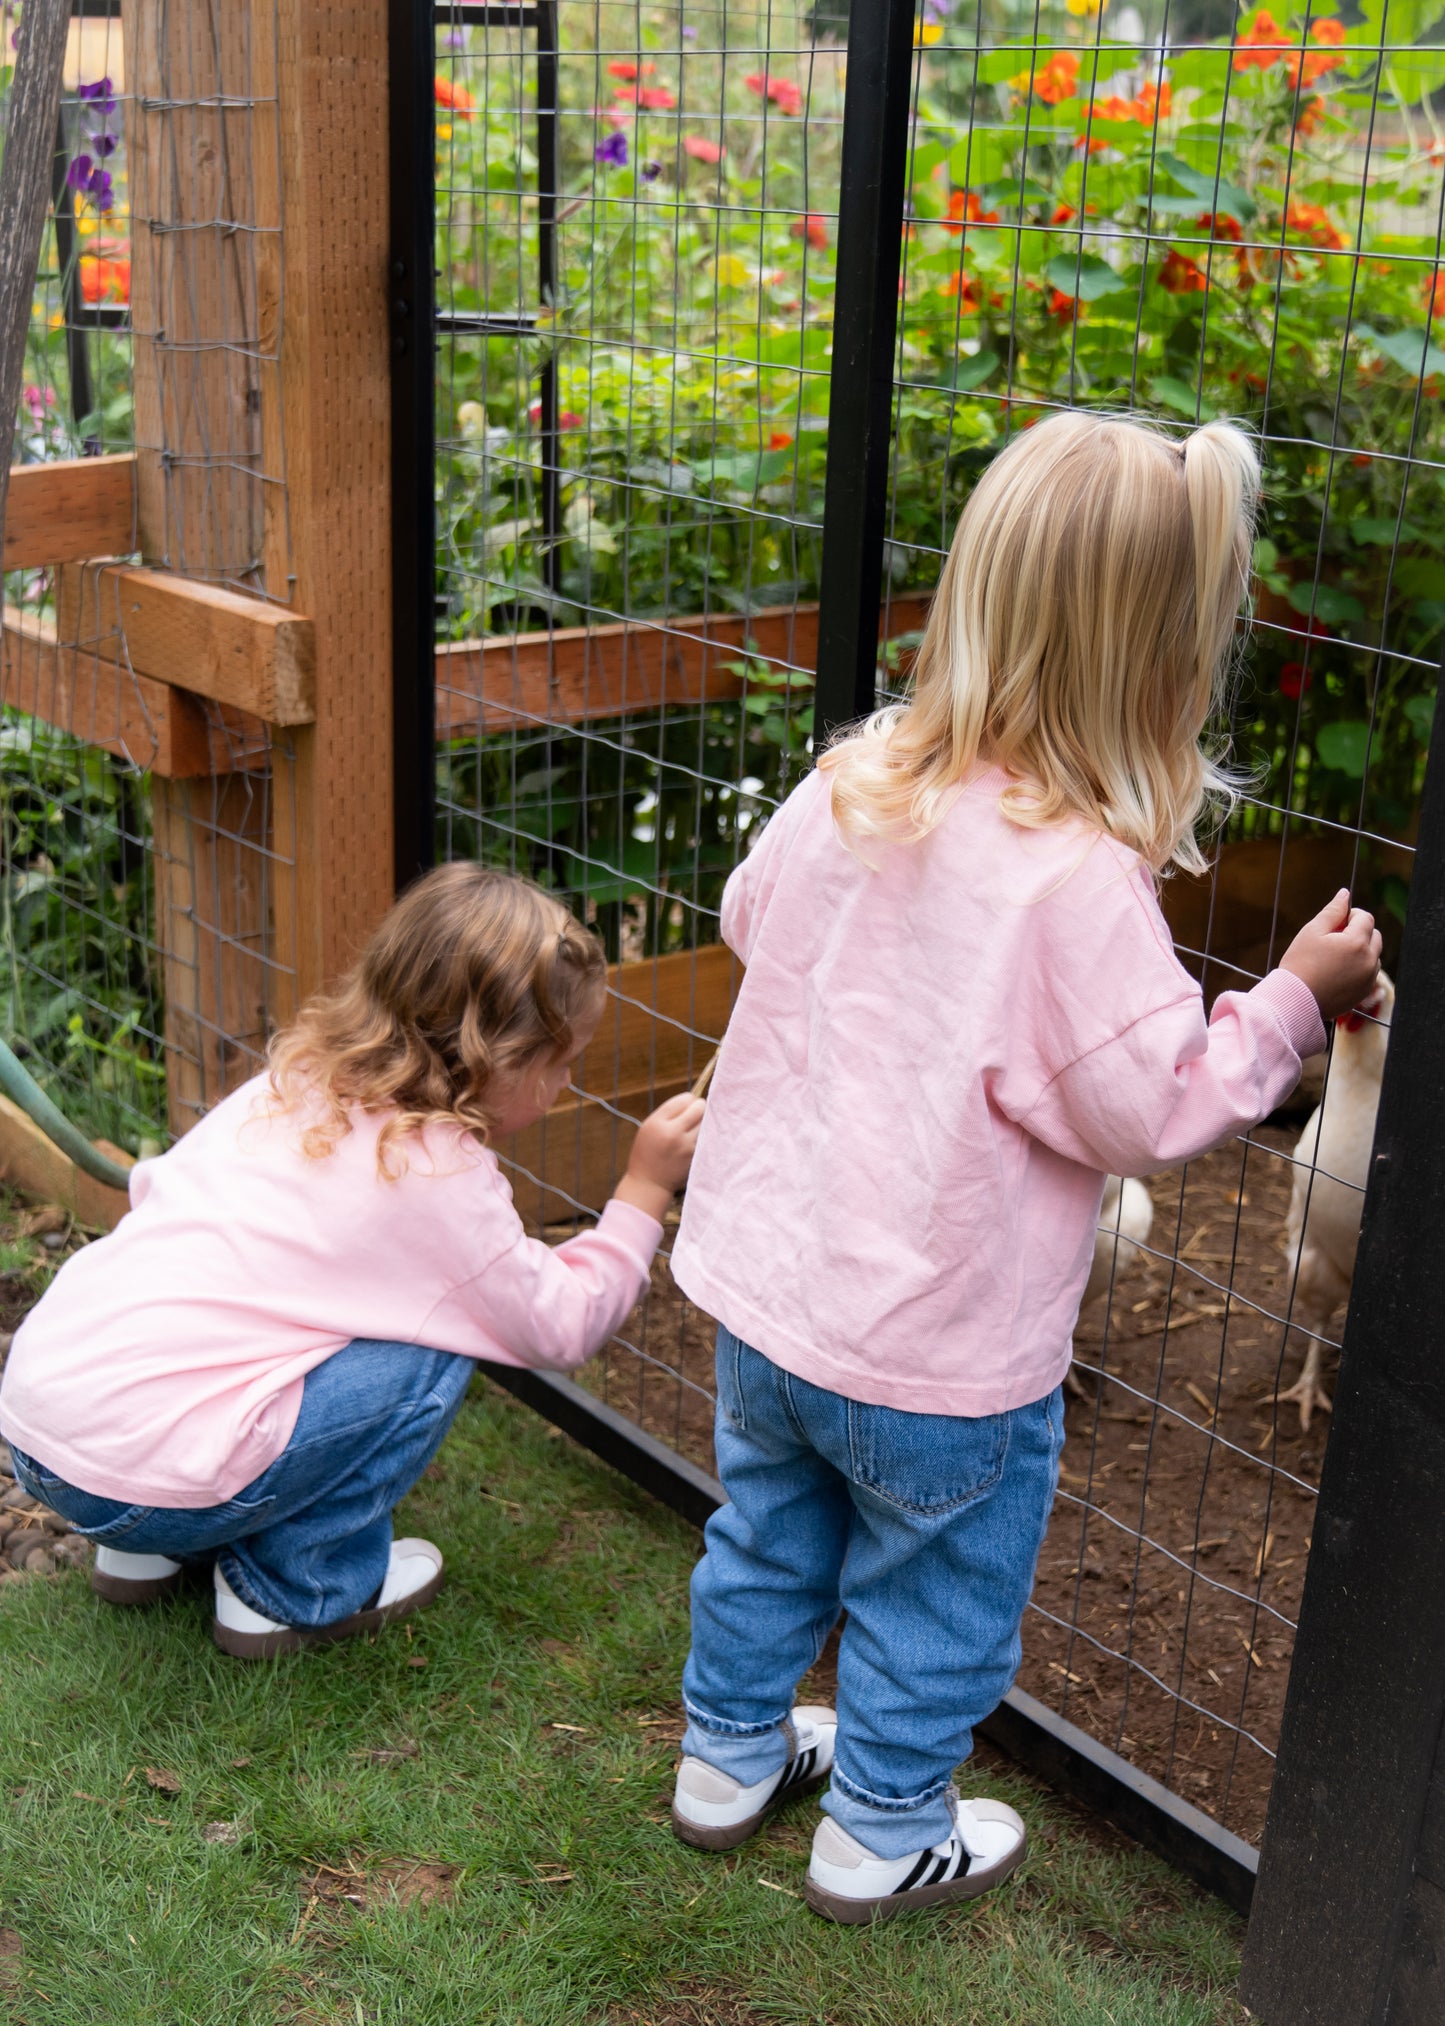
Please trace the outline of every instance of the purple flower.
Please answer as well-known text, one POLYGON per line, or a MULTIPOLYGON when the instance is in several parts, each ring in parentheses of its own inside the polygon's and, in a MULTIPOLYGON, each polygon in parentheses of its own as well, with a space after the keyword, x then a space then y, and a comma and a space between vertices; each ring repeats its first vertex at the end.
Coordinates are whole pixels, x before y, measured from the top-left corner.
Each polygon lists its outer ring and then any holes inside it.
POLYGON ((80 191, 85 189, 95 168, 92 158, 88 154, 82 153, 73 157, 67 171, 67 183, 72 190, 80 191))
POLYGON ((698 35, 698 30, 696 26, 688 24, 684 24, 681 29, 681 33, 684 39, 695 40, 698 35))
POLYGON ((107 213, 111 210, 113 202, 113 190, 111 173, 98 167, 92 171, 86 186, 86 191, 102 213, 107 213))
POLYGON ((466 31, 462 28, 452 28, 446 32, 442 38, 443 47, 454 50, 460 50, 466 48, 466 31))
POLYGON ((89 143, 97 155, 103 159, 112 154, 118 145, 118 137, 103 131, 88 136, 89 143))
POLYGON ((93 84, 82 84, 79 88, 78 96, 81 101, 95 103, 103 114, 107 114, 114 110, 116 102, 114 95, 112 82, 108 76, 93 84))
POLYGON ((626 136, 620 131, 615 131, 594 147, 595 160, 602 165, 626 166, 628 159, 626 136))
POLYGON ((662 166, 660 162, 650 161, 641 165, 641 177, 644 182, 650 182, 654 180, 660 175, 662 166))

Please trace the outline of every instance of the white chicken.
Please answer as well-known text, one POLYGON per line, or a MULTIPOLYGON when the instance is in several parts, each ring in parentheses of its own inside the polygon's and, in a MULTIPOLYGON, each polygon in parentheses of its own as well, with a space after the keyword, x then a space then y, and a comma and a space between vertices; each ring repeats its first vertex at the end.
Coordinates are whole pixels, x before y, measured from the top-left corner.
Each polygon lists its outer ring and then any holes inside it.
POLYGON ((1283 1247, 1293 1276, 1291 1321, 1310 1333, 1305 1361, 1295 1384, 1275 1397, 1298 1404, 1301 1430, 1307 1432, 1316 1409, 1329 1413, 1332 1403, 1321 1382, 1325 1329, 1335 1309, 1349 1297, 1395 989, 1383 970, 1361 1006, 1338 1019, 1323 1099, 1309 1119, 1293 1153, 1295 1164, 1283 1247))
POLYGON ((1150 1235, 1154 1206, 1148 1190, 1141 1180, 1110 1175, 1106 1179, 1095 1236, 1091 1267, 1080 1309, 1108 1291, 1115 1278, 1135 1259, 1150 1235))
MULTIPOLYGON (((1080 1306, 1081 1311, 1110 1290, 1118 1275, 1130 1264, 1149 1237, 1153 1215, 1153 1201, 1142 1181, 1110 1175, 1106 1179, 1095 1236, 1090 1271, 1080 1306)), ((1073 1397, 1084 1397, 1083 1388, 1071 1364, 1065 1383, 1073 1397)))

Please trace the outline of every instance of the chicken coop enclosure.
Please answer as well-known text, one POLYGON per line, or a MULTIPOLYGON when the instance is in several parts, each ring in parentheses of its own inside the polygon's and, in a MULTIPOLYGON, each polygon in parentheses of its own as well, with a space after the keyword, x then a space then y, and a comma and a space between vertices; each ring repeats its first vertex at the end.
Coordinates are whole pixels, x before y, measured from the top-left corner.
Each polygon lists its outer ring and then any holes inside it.
MULTIPOLYGON (((298 997, 340 971, 396 886, 437 857, 513 865, 558 891, 607 944, 612 997, 570 1097, 504 1154, 528 1225, 559 1237, 602 1207, 643 1112, 691 1083, 722 1037, 741 969, 717 936, 722 885, 832 729, 900 693, 959 510, 997 448, 1060 406, 1130 411, 1178 433, 1217 413, 1257 429, 1267 466, 1252 628, 1227 727, 1250 781, 1205 878, 1169 881, 1163 899, 1180 954, 1211 998, 1262 975, 1303 920, 1346 881, 1381 915, 1398 992, 1343 1026, 1278 1116, 1175 1173, 1111 1184, 1078 1334, 1062 1486, 1025 1633, 1024 1669, 991 1734, 1242 1907, 1254 1896, 1249 2000, 1280 2021, 1438 2017, 1445 1805, 1426 1804, 1445 1703, 1445 1638, 1420 1583, 1431 1563, 1445 1412, 1431 1354, 1439 1317, 1443 1052, 1430 1015, 1445 988, 1445 760, 1426 767, 1445 620, 1444 391, 1445 21, 1426 0, 1273 13, 1206 0, 921 2, 450 0, 437 5, 77 0, 4 551, 5 1030, 64 1110, 129 1156, 166 1141, 253 1070, 298 997)), ((496 1375, 695 1519, 712 1504, 712 1327, 673 1288, 663 1251, 648 1298, 579 1383, 496 1375)), ((0 1155, 22 1180, 44 1158, 3 1113, 0 1155)), ((124 1200, 73 1185, 83 1216, 112 1221, 124 1200)))

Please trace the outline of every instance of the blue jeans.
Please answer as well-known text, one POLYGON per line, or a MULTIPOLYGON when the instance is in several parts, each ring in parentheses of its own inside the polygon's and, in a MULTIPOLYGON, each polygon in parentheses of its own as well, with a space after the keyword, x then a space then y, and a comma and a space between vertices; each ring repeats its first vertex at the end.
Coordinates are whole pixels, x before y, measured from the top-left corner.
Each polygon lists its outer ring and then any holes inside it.
POLYGON ((214 1556, 236 1595, 263 1615, 287 1625, 317 1627, 336 1623, 367 1605, 386 1579, 392 1535, 391 1509, 415 1484, 445 1438, 476 1366, 471 1358, 406 1344, 356 1339, 307 1374, 296 1426, 282 1454, 235 1498, 204 1509, 178 1509, 129 1504, 88 1493, 56 1476, 40 1462, 12 1449, 17 1479, 28 1491, 62 1515, 86 1538, 121 1551, 183 1559, 214 1556))
POLYGON ((981 1419, 917 1414, 851 1401, 788 1374, 723 1328, 718 1336, 716 1444, 719 1472, 730 1501, 706 1525, 706 1552, 692 1578, 692 1648, 682 1681, 689 1724, 682 1749, 752 1785, 787 1763, 789 1714, 796 1684, 816 1660, 842 1608, 848 1613, 839 1648, 837 1756, 824 1809, 876 1856, 896 1858, 944 1840, 953 1827, 948 1798, 953 1772, 971 1751, 973 1726, 999 1704, 1021 1660, 1020 1629, 1055 1492, 1063 1434, 1062 1390, 1025 1407, 981 1419))

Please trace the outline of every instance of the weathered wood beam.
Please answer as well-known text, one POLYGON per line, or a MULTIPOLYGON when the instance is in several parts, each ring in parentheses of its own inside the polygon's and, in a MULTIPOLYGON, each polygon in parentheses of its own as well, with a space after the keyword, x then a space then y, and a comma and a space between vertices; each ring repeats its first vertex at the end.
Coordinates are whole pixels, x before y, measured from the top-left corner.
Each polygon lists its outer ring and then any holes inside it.
POLYGON ((6 609, 0 646, 0 701, 144 769, 168 776, 208 772, 211 765, 210 744, 203 706, 168 685, 130 674, 90 649, 58 643, 51 620, 6 609))
POLYGON ((99 556, 112 557, 130 552, 135 544, 135 456, 127 454, 12 467, 4 530, 3 569, 46 567, 99 556))
MULTIPOLYGON (((129 1208, 128 1195, 87 1175, 10 1099, 0 1094, 0 1179, 25 1193, 68 1209, 83 1226, 112 1230, 129 1208)), ((96 1142, 101 1151, 122 1164, 130 1163, 133 1157, 106 1141, 96 1142)))
MULTIPOLYGON (((640 620, 442 645, 437 652, 437 727, 439 741, 551 724, 570 723, 737 698, 745 693, 749 679, 731 666, 745 656, 792 676, 799 689, 811 688, 818 638, 818 606, 807 603, 741 615, 693 615, 665 621, 640 620)), ((879 640, 923 628, 930 599, 913 596, 894 600, 880 615, 879 640)))
POLYGON ((164 571, 96 563, 70 563, 56 572, 57 631, 62 639, 89 643, 139 672, 244 711, 272 725, 291 726, 313 722, 315 715, 315 649, 312 622, 284 608, 210 584, 175 577, 164 571))

